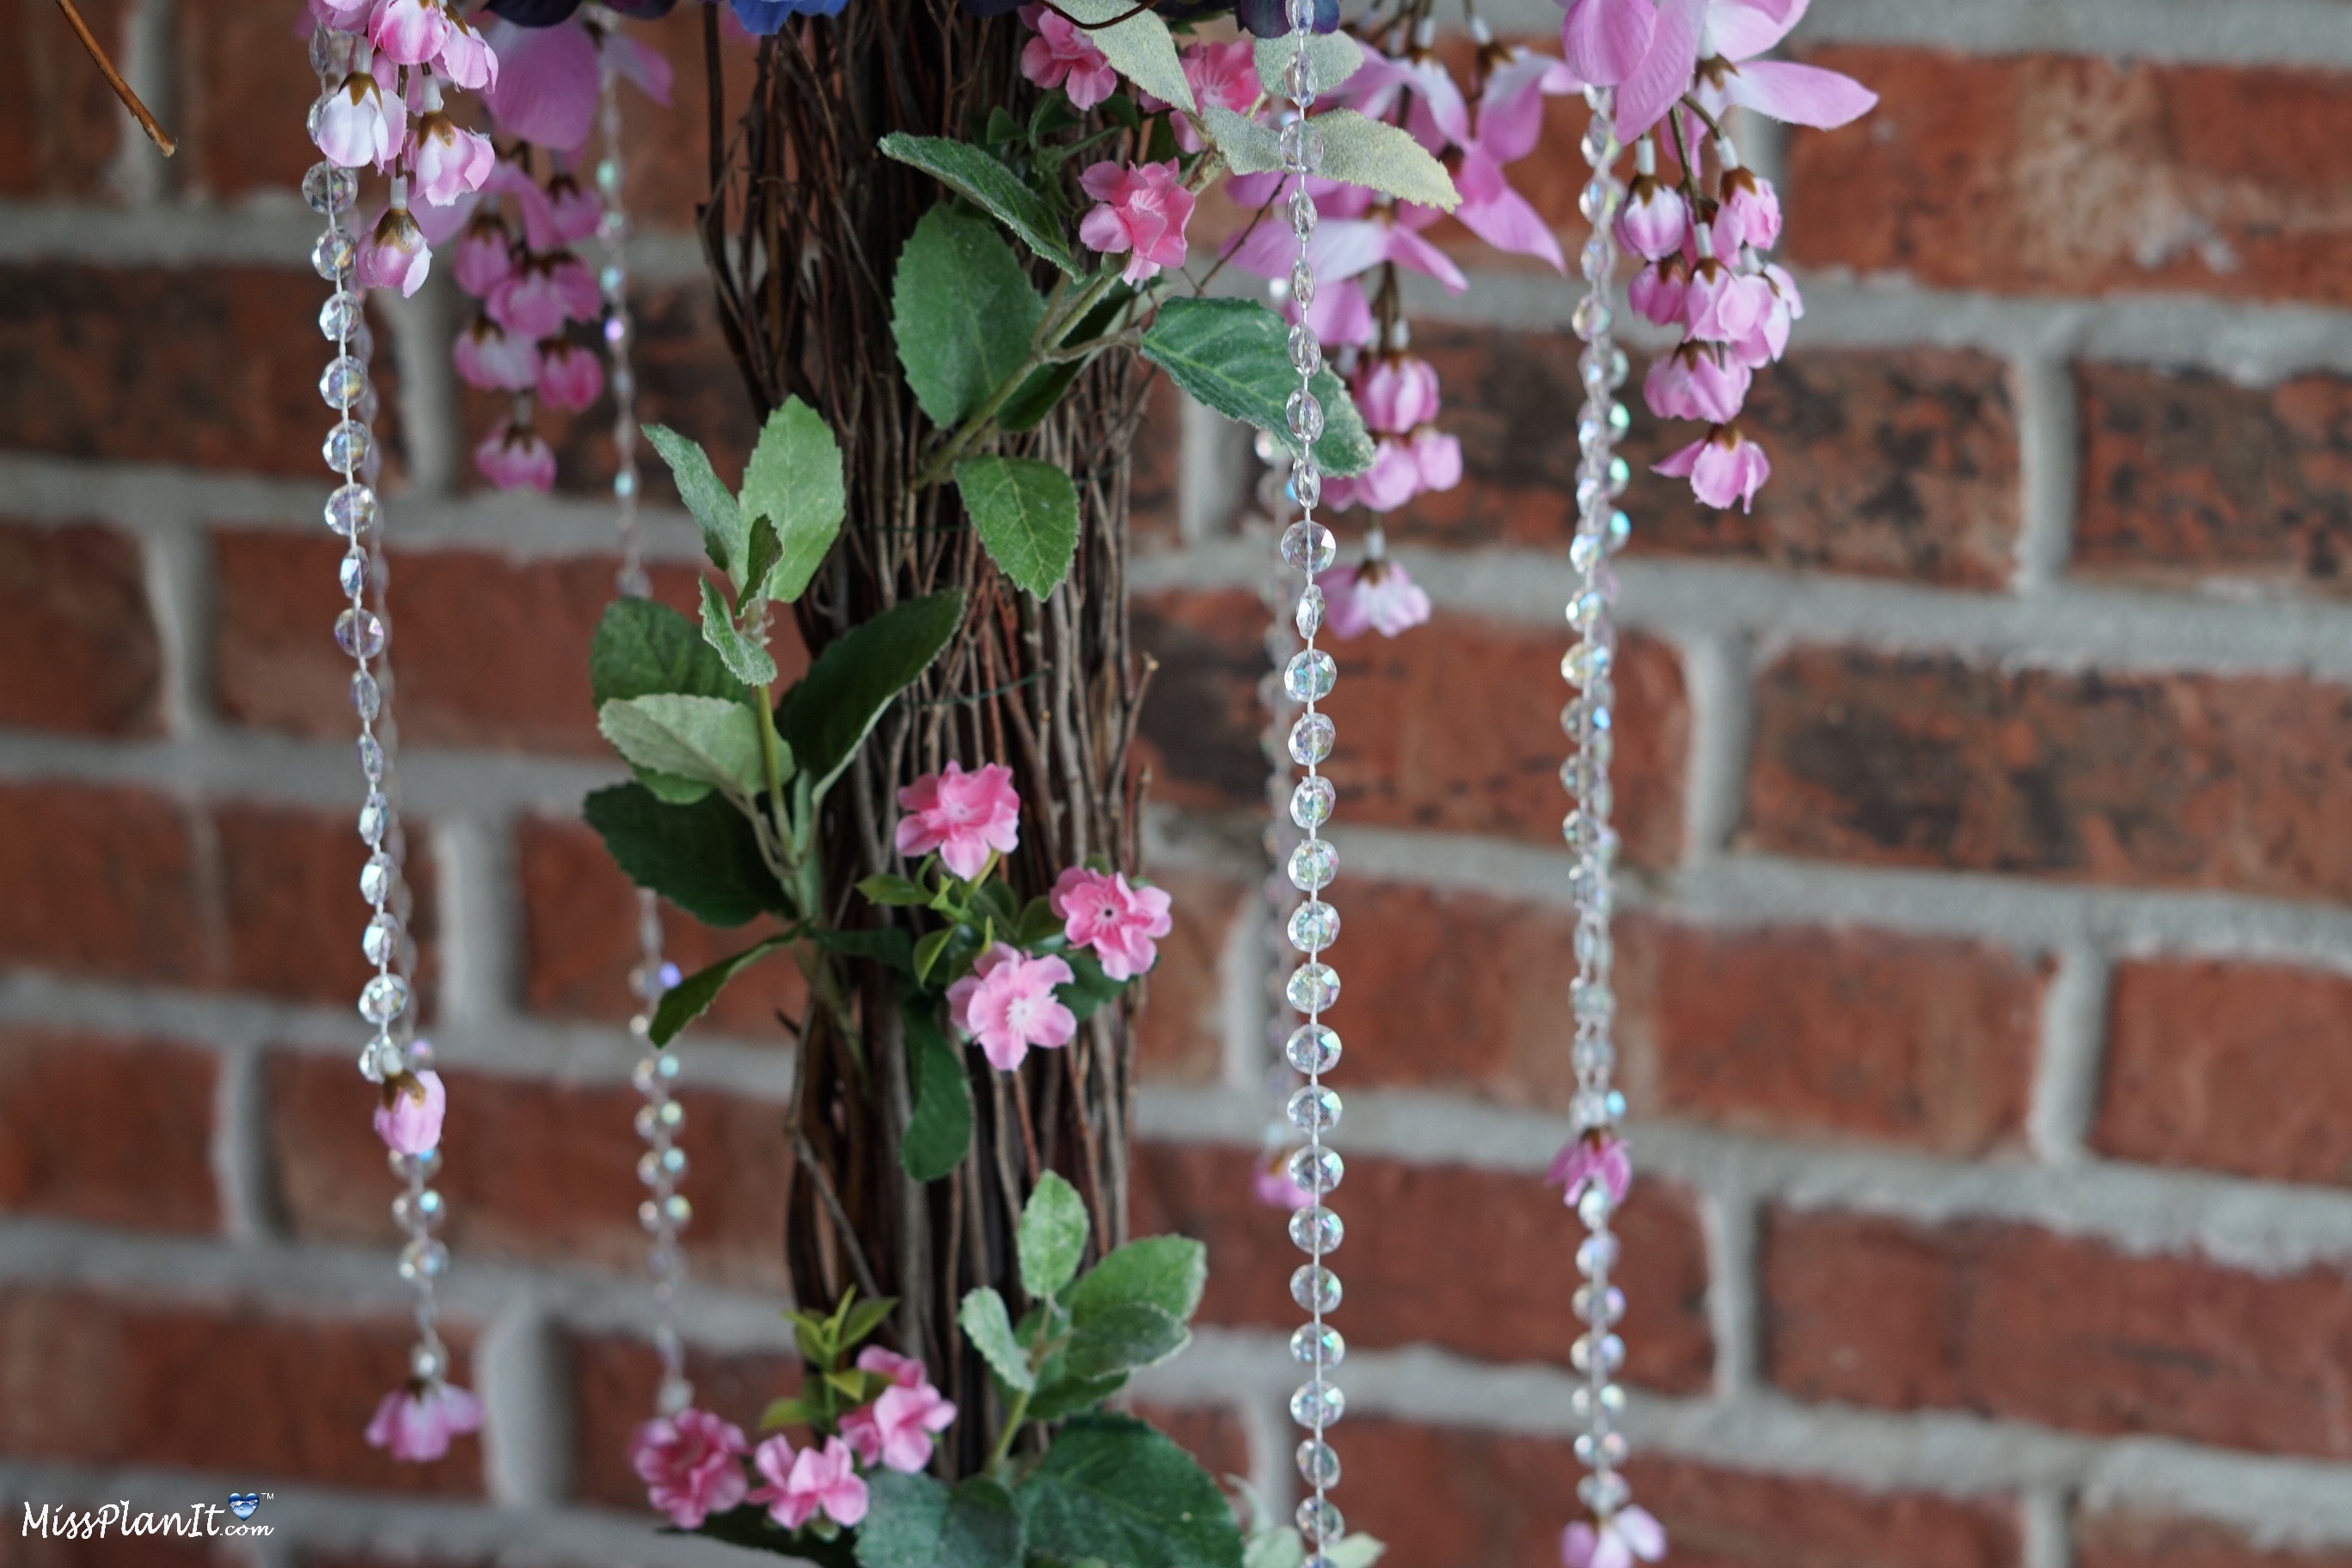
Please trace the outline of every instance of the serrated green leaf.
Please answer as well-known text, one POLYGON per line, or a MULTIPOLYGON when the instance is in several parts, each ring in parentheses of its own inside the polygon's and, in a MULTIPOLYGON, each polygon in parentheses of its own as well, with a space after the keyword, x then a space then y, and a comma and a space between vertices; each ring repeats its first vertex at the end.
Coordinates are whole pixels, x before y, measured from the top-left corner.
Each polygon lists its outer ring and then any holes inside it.
POLYGON ((1124 0, 1056 0, 1057 7, 1083 26, 1083 36, 1094 44, 1118 71, 1144 90, 1189 112, 1198 108, 1167 24, 1154 12, 1124 0))
POLYGON ((661 693, 740 699, 745 689, 703 639, 694 621, 667 605, 650 599, 624 598, 608 605, 594 635, 589 660, 592 688, 596 704, 661 693))
POLYGON ((1124 1387, 1129 1381, 1127 1373, 1116 1373, 1086 1379, 1065 1374, 1033 1396, 1028 1417, 1038 1422, 1057 1422, 1097 1405, 1124 1387))
POLYGON ((1321 132, 1324 148, 1321 174, 1328 179, 1369 187, 1404 200, 1453 212, 1462 197, 1443 165, 1405 129, 1371 119, 1355 110, 1342 109, 1314 117, 1311 123, 1321 132))
POLYGON ((961 591, 951 590, 900 603, 827 646, 803 679, 787 693, 778 712, 778 725, 801 770, 812 778, 814 796, 822 798, 893 700, 930 665, 961 624, 964 604, 961 591))
POLYGON ((1202 124, 1234 174, 1253 174, 1279 171, 1285 166, 1278 134, 1274 129, 1231 110, 1212 104, 1202 111, 1202 124))
POLYGON ((645 425, 644 434, 670 468, 682 499, 701 527, 706 552, 711 561, 740 588, 748 543, 748 525, 733 494, 716 476, 706 452, 699 445, 662 425, 645 425))
POLYGON ((778 559, 765 574, 751 569, 738 583, 739 593, 751 584, 764 584, 765 596, 783 604, 797 601, 829 551, 845 517, 845 493, 842 458, 835 437, 820 415, 794 395, 771 413, 746 468, 740 506, 745 518, 768 517, 777 531, 778 559))
POLYGON ((1242 1568, 1244 1546, 1229 1505, 1214 1480, 1168 1437, 1132 1417, 1097 1414, 1076 1416, 1066 1425, 1017 1494, 1027 1526, 1029 1551, 1066 1563, 1096 1559, 1125 1568, 1242 1568))
POLYGON ((860 1568, 1020 1568, 1024 1557, 1023 1520, 1012 1495, 999 1480, 985 1476, 968 1479, 951 1489, 925 1474, 908 1475, 882 1468, 868 1477, 869 1511, 858 1533, 856 1551, 860 1568))
POLYGON ((706 924, 723 928, 741 925, 763 914, 789 911, 783 893, 764 868, 751 825, 738 810, 715 795, 690 805, 667 805, 642 784, 629 784, 601 790, 586 797, 584 815, 623 871, 637 885, 659 894, 706 924))
POLYGON ((944 203, 923 216, 901 252, 893 285, 893 331, 898 359, 919 404, 933 424, 944 429, 955 426, 1022 368, 1043 317, 1045 303, 1029 282, 1021 262, 991 223, 944 203))
POLYGON ((743 801, 752 798, 763 784, 760 739, 752 715, 743 704, 723 699, 663 693, 605 703, 599 710, 599 729, 632 765, 650 773, 669 775, 718 788, 743 801))
MULTIPOLYGON (((1287 355, 1287 324, 1261 304, 1241 300, 1180 298, 1167 300, 1142 338, 1141 352, 1198 401, 1225 416, 1286 437, 1286 403, 1299 381, 1287 355)), ((1364 471, 1374 457, 1370 437, 1344 385, 1327 365, 1312 381, 1312 390, 1324 410, 1325 430, 1313 450, 1326 475, 1343 477, 1364 471)))
POLYGON ((1001 1379, 1013 1389, 1027 1392, 1035 1386, 1035 1378, 1025 1351, 1015 1339, 1009 1313, 1002 1297, 993 1288, 982 1287, 964 1296, 957 1319, 967 1338, 1001 1379))
MULTIPOLYGON (((1362 46, 1351 36, 1342 33, 1307 35, 1307 50, 1318 95, 1328 96, 1363 65, 1365 57, 1362 46)), ((1289 95, 1283 78, 1297 48, 1294 34, 1255 40, 1255 61, 1260 82, 1269 96, 1286 100, 1289 95)))
POLYGON ((1045 1171, 1023 1211, 1017 1232, 1017 1250, 1023 1288, 1033 1297, 1042 1300, 1055 1295, 1073 1279, 1086 1247, 1090 1226, 1084 1203, 1075 1187, 1055 1172, 1045 1171))
POLYGON ((763 690, 776 679, 777 668, 762 646, 738 629, 716 584, 707 577, 700 580, 703 640, 718 656, 729 670, 747 686, 763 690))
POLYGON ((1128 983, 1109 979, 1092 952, 1073 949, 1061 954, 1074 973, 1074 980, 1055 987, 1056 997, 1070 1009, 1076 1020, 1083 1022, 1102 1007, 1115 1001, 1125 990, 1128 983))
POLYGON ((1013 582, 1041 600, 1049 596, 1069 571, 1080 532, 1076 491, 1068 475, 1057 466, 1034 459, 982 457, 965 459, 954 468, 958 487, 977 532, 995 563, 1013 582))
POLYGON ((772 521, 763 513, 751 513, 746 570, 747 583, 763 585, 750 592, 758 598, 766 598, 764 584, 769 574, 773 572, 782 554, 782 544, 772 521))
POLYGON ((1002 221, 1036 254, 1074 279, 1082 273, 1063 236, 1061 226, 1042 197, 1006 165, 980 148, 960 141, 893 132, 881 138, 878 149, 887 156, 929 173, 1002 221))
POLYGON ((1131 1303, 1153 1306, 1181 1322, 1189 1322, 1199 1305, 1207 1277, 1206 1247, 1198 1240, 1179 1236, 1164 1236, 1137 1239, 1113 1251, 1075 1284, 1067 1300, 1074 1323, 1087 1322, 1131 1303))
POLYGON ((916 994, 902 998, 912 1084, 912 1109, 901 1148, 901 1166, 913 1180, 926 1183, 942 1178, 962 1163, 971 1141, 974 1121, 973 1102, 962 1057, 944 1037, 935 1002, 916 994))
POLYGON ((1073 1377, 1094 1378, 1115 1373, 1129 1373, 1162 1363, 1181 1352, 1191 1340, 1191 1331, 1183 1321, 1158 1306, 1131 1301, 1089 1314, 1086 1321, 1077 1324, 1065 1352, 1067 1372, 1073 1377))
POLYGON ((688 976, 663 994, 655 1010, 649 1031, 650 1043, 657 1047, 666 1046, 688 1024, 707 1011, 732 979, 772 952, 789 943, 792 938, 777 935, 688 976))

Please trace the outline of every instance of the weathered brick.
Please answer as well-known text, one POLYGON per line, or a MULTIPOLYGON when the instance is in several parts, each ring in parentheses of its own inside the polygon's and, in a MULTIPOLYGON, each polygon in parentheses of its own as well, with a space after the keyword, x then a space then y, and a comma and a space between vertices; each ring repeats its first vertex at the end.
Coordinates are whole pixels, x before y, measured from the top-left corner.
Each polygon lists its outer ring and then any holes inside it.
MULTIPOLYGON (((628 1462, 629 1439, 652 1414, 660 1376, 659 1361, 649 1342, 581 1331, 569 1336, 566 1349, 572 1396, 572 1495, 583 1501, 649 1512, 645 1486, 628 1462)), ((800 1387, 802 1364, 797 1355, 768 1352, 720 1352, 689 1345, 686 1371, 696 1390, 696 1405, 740 1426, 748 1436, 756 1434, 760 1416, 771 1400, 793 1395, 800 1387)))
MULTIPOLYGON (((1638 413, 1626 454, 1634 466, 1633 553, 1700 556, 1971 587, 1998 587, 2011 574, 2020 515, 2018 435, 2006 366, 1986 354, 1944 349, 1849 350, 1805 348, 1758 378, 1743 422, 1769 448, 1775 473, 1750 512, 1701 507, 1684 483, 1649 477, 1648 466, 1697 434, 1696 426, 1654 421, 1639 405, 1639 366, 1625 393, 1638 413)), ((1583 397, 1576 362, 1581 344, 1570 335, 1450 325, 1415 330, 1414 347, 1440 371, 1447 403, 1439 423, 1463 442, 1465 480, 1454 489, 1423 496, 1386 519, 1391 538, 1455 547, 1490 544, 1564 552, 1574 535, 1577 447, 1563 423, 1583 397)))
POLYGON ((1229 953, 1244 965, 1255 965, 1261 953, 1236 950, 1236 925, 1260 893, 1256 885, 1208 872, 1159 869, 1150 879, 1171 893, 1174 930, 1159 943, 1159 961, 1150 976, 1147 998, 1138 1027, 1138 1070, 1148 1080, 1205 1086, 1223 1079, 1224 1055, 1224 988, 1229 953))
MULTIPOLYGON (((1559 1309, 1579 1282, 1573 1261, 1576 1219, 1535 1176, 1354 1157, 1333 1207, 1361 1225, 1348 1241, 1339 1267, 1349 1289, 1344 1326, 1351 1344, 1365 1347, 1427 1343, 1496 1362, 1565 1362, 1571 1337, 1559 1309)), ((1285 1215, 1255 1201, 1250 1182, 1254 1150, 1147 1143, 1136 1154, 1135 1233, 1180 1232, 1208 1243, 1211 1276, 1202 1318, 1208 1321, 1287 1329, 1297 1318, 1286 1282, 1301 1258, 1285 1233, 1285 1215)), ((1705 1308, 1706 1270, 1697 1216, 1687 1194, 1655 1183, 1640 1185, 1618 1224, 1626 1244, 1623 1287, 1641 1315, 1642 1332, 1630 1341, 1629 1380, 1665 1391, 1694 1393, 1706 1387, 1713 1354, 1705 1308)))
POLYGON ((1900 656, 1857 648, 1802 647, 1784 655, 1761 672, 1741 844, 1752 848, 1885 864, 1927 865, 2125 883, 2217 888, 2288 898, 2352 896, 2352 805, 2336 784, 2352 752, 2352 689, 2282 677, 2090 673, 1987 668, 1940 656, 1900 656))
MULTIPOLYGON (((1670 1536, 1670 1562, 1694 1568, 1802 1564, 1810 1568, 2021 1568, 2023 1558, 2013 1506, 1999 1500, 1962 1500, 1906 1492, 1870 1493, 1822 1479, 1731 1470, 1691 1462, 1640 1457, 1627 1468, 1635 1499, 1658 1517, 1670 1536)), ((1550 1568, 1559 1562, 1559 1532, 1575 1514, 1574 1490, 1581 1473, 1568 1441, 1517 1434, 1426 1426, 1350 1415, 1339 1442, 1345 1470, 1338 1495, 1351 1526, 1382 1541, 1400 1560, 1455 1564, 1462 1568, 1550 1568)))
POLYGON ((306 40, 275 10, 231 0, 178 0, 173 12, 177 89, 172 118, 187 177, 217 200, 236 201, 268 191, 293 192, 319 155, 307 138, 284 133, 286 126, 300 126, 320 92, 320 81, 309 61, 306 40))
POLYGON ((1761 1269, 1767 1377, 1790 1395, 1898 1410, 1950 1409, 2098 1434, 2149 1434, 2231 1447, 2341 1458, 2352 1453, 2336 1380, 2352 1330, 2352 1278, 2342 1266, 2314 1266, 2294 1273, 2260 1275, 2193 1256, 2129 1256, 2104 1243, 1996 1221, 1961 1221, 1937 1226, 1844 1213, 1771 1210, 1764 1220, 1761 1269))
POLYGON ((2098 1512, 2076 1517, 2072 1561, 2075 1568, 2352 1568, 2352 1551, 2263 1545, 2233 1530, 2210 1522, 2152 1512, 2098 1512))
MULTIPOLYGON (((320 446, 331 421, 316 390, 323 356, 315 318, 325 289, 310 272, 257 267, 109 268, 56 262, 0 265, 0 446, 71 458, 180 465, 302 478, 326 483, 320 446)), ((375 429, 387 452, 385 487, 395 489, 399 477, 396 407, 389 354, 379 354, 374 368, 386 411, 375 429)))
POLYGON ((2264 1180, 2352 1184, 2352 1068, 2338 1047, 2345 1018, 2352 1014, 2352 978, 2320 971, 2252 963, 2149 959, 2118 963, 2113 977, 2099 1108, 2090 1141, 2097 1152, 2120 1159, 2223 1171, 2264 1180))
POLYGON ((77 524, 59 527, 0 522, 0 666, 9 676, 0 686, 0 723, 108 736, 152 735, 161 728, 161 651, 144 583, 142 554, 134 537, 99 524, 77 524))
MULTIPOLYGON (((363 1431, 380 1399, 404 1378, 414 1331, 404 1313, 344 1319, 231 1300, 113 1296, 74 1288, 20 1285, 0 1292, 0 1451, 20 1459, 100 1466, 160 1466, 216 1472, 243 1486, 291 1480, 380 1491, 480 1496, 483 1488, 478 1442, 459 1437, 446 1458, 428 1465, 402 1464, 364 1445, 363 1431)), ((471 1331, 444 1321, 459 1382, 466 1383, 471 1331)))
MULTIPOLYGON (((449 1069, 444 1072, 449 1101, 437 1186, 449 1201, 449 1245, 461 1254, 491 1254, 625 1271, 642 1269, 645 1240, 636 1212, 645 1192, 635 1173, 643 1146, 632 1125, 641 1098, 629 1086, 562 1084, 449 1069)), ((373 1089, 354 1079, 342 1057, 281 1052, 267 1064, 268 1142, 278 1205, 293 1234, 304 1239, 374 1243, 388 1232, 383 1152, 370 1125, 373 1089)), ((691 1162, 681 1189, 695 1207, 685 1239, 697 1275, 714 1282, 772 1289, 781 1285, 786 1150, 781 1106, 689 1089, 678 1097, 688 1117, 680 1142, 691 1162)))
MULTIPOLYGON (((260 992, 299 1000, 349 1004, 375 970, 360 950, 370 907, 359 892, 359 878, 370 852, 356 832, 355 811, 326 813, 299 808, 236 804, 218 807, 214 817, 220 858, 220 941, 226 967, 216 979, 228 988, 260 992)), ((412 897, 407 926, 420 947, 415 975, 421 1006, 429 1004, 437 973, 436 886, 425 825, 413 818, 405 821, 404 876, 412 897)))
MULTIPOLYGON (((1567 635, 1444 614, 1394 641, 1370 637, 1339 645, 1339 683, 1325 706, 1338 726, 1338 746, 1326 769, 1349 804, 1349 822, 1556 842, 1568 803, 1557 775, 1565 751, 1557 719, 1567 690, 1558 670, 1567 635)), ((1266 765, 1258 741, 1265 721, 1255 698, 1268 612, 1249 594, 1157 594, 1136 604, 1136 638, 1161 663, 1140 724, 1158 798, 1190 806, 1262 809, 1266 765)), ((1681 849, 1681 773, 1687 744, 1688 716, 1678 662, 1665 646, 1632 636, 1621 646, 1617 679, 1623 715, 1615 760, 1619 821, 1628 860, 1645 867, 1672 864, 1681 849)))
MULTIPOLYGON (((40 0, 0 0, 0 195, 89 200, 108 195, 107 173, 127 139, 138 135, 55 5, 40 0)), ((93 0, 79 6, 95 34, 118 61, 121 57, 129 0, 93 0)))
POLYGON ((2298 377, 2269 388, 2246 387, 2209 373, 2085 363, 2074 371, 2081 401, 2081 458, 2073 570, 2086 577, 2168 585, 2226 579, 2305 587, 2329 594, 2347 593, 2347 550, 2352 550, 2352 379, 2322 374, 2298 377))
POLYGON ((189 820, 180 806, 163 796, 131 788, 55 784, 17 784, 0 786, 0 886, 39 891, 39 897, 0 900, 0 963, 69 973, 173 984, 195 984, 207 970, 205 925, 189 820))
POLYGON ((2090 294, 2158 289, 2246 298, 2352 301, 2352 215, 2340 197, 2352 168, 2352 100, 2338 72, 2282 67, 2210 66, 2031 54, 1986 58, 1923 49, 1854 47, 1820 49, 1808 58, 1853 75, 1882 94, 1871 118, 1832 134, 1799 132, 1791 139, 1787 251, 1801 265, 1902 273, 1931 286, 2015 292, 2090 294))
POLYGON ((102 1225, 192 1234, 218 1230, 220 1205, 209 1153, 217 1061, 210 1051, 164 1040, 121 1038, 14 1025, 0 1032, 0 1212, 54 1215, 102 1225))

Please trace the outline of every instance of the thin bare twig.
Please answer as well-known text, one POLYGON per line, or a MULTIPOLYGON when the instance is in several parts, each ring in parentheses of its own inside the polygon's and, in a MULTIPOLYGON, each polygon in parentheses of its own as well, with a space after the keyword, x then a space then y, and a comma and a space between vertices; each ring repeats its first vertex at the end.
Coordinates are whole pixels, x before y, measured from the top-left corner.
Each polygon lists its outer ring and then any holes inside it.
POLYGON ((167 133, 114 66, 71 0, 56 0, 59 9, 112 90, 141 125, 147 136, 167 158, 176 153, 176 141, 167 133))

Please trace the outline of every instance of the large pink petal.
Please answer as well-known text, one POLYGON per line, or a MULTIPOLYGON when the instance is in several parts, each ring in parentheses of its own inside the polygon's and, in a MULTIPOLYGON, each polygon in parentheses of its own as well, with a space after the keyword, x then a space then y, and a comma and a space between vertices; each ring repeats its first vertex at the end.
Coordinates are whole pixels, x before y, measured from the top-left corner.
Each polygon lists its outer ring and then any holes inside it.
POLYGON ((499 79, 485 96, 500 133, 566 152, 584 143, 593 127, 600 96, 600 71, 595 44, 578 22, 541 28, 522 28, 502 21, 493 27, 488 38, 501 63, 499 79))
POLYGON ((1706 0, 1664 0, 1658 9, 1655 32, 1647 54, 1618 89, 1616 107, 1619 138, 1629 143, 1658 123, 1690 86, 1697 59, 1697 50, 1706 0))
POLYGON ((1718 54, 1734 61, 1744 60, 1775 47, 1805 16, 1811 0, 1713 0, 1706 17, 1707 38, 1718 54))
POLYGON ((1736 104, 1783 122, 1827 130, 1844 126, 1866 113, 1878 103, 1878 95, 1846 76, 1820 68, 1790 62, 1766 60, 1748 62, 1727 75, 1727 95, 1736 104))
POLYGON ((612 62, 618 75, 634 83, 651 100, 666 108, 672 103, 674 68, 667 56, 637 40, 617 33, 608 36, 604 47, 611 53, 612 62))
POLYGON ((1432 60, 1416 62, 1411 68, 1412 84, 1418 99, 1446 139, 1458 146, 1470 139, 1469 112, 1458 85, 1442 62, 1432 60))
POLYGON ((1391 228, 1387 238, 1385 259, 1438 279, 1451 293, 1460 294, 1466 290, 1467 280, 1452 260, 1440 249, 1412 229, 1399 224, 1391 228))
POLYGON ((1612 85, 1630 79, 1652 47, 1659 17, 1652 0, 1577 0, 1565 19, 1562 36, 1563 52, 1570 68, 1587 82, 1612 85))
POLYGON ((1476 197, 1465 191, 1465 199, 1454 215, 1470 230, 1497 250, 1538 258, 1548 262, 1557 271, 1565 272, 1565 260, 1557 238, 1530 204, 1496 175, 1490 190, 1476 197))
POLYGON ((1579 92, 1582 84, 1571 70, 1557 60, 1530 51, 1522 51, 1491 75, 1482 95, 1476 130, 1478 141, 1497 162, 1509 163, 1529 154, 1539 139, 1544 117, 1543 98, 1579 92))

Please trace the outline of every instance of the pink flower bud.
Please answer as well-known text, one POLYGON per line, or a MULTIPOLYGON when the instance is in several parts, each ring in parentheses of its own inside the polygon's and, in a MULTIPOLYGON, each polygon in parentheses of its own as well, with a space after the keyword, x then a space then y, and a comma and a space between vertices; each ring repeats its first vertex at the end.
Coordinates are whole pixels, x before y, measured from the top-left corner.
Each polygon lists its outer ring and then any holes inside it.
POLYGON ((1717 427, 1704 439, 1675 453, 1654 466, 1654 473, 1690 479, 1695 495, 1706 505, 1726 510, 1737 500, 1745 510, 1752 510, 1752 499, 1770 476, 1770 464, 1761 447, 1748 440, 1736 426, 1717 427))
POLYGON ((515 270, 512 237, 497 214, 486 208, 477 213, 461 233, 453 259, 452 272, 459 287, 469 295, 483 299, 515 270))
POLYGON ((1627 250, 1653 262, 1680 252, 1689 233, 1689 212, 1681 193, 1646 174, 1638 174, 1630 184, 1627 199, 1616 224, 1619 242, 1627 250))
POLYGON ((1435 419, 1441 405, 1439 380, 1434 367, 1424 359, 1402 354, 1386 353, 1371 357, 1354 379, 1352 392, 1369 428, 1374 432, 1404 435, 1435 419))
POLYGON ((339 86, 323 94, 313 112, 313 140, 327 161, 345 168, 387 164, 404 143, 406 109, 395 95, 387 95, 372 73, 353 72, 339 86))
POLYGON ((595 353, 562 340, 553 340, 542 345, 538 389, 540 399, 551 407, 573 410, 583 409, 593 404, 604 389, 604 374, 601 362, 595 353))
POLYGON ((1640 269, 1628 285, 1628 298, 1633 309, 1645 319, 1657 325, 1679 325, 1682 321, 1687 290, 1688 269, 1681 255, 1670 255, 1640 269))
POLYGON ((420 1157, 438 1147, 446 1110, 446 1090, 436 1072, 428 1069, 396 1075, 383 1085, 383 1101, 374 1113, 373 1123, 378 1136, 394 1153, 420 1157))
POLYGON ((486 316, 478 316, 458 336, 453 347, 452 363, 461 380, 475 387, 514 392, 530 391, 539 385, 542 361, 538 344, 530 339, 508 332, 486 316))
POLYGON ((448 206, 461 196, 479 190, 498 161, 489 139, 457 126, 446 114, 436 110, 422 116, 416 126, 414 156, 418 190, 425 201, 436 206, 448 206))
POLYGON ((385 58, 397 65, 423 65, 435 58, 446 43, 453 24, 438 0, 381 0, 369 30, 370 40, 385 58))
POLYGON ((1760 278, 1738 274, 1717 258, 1702 258, 1693 270, 1692 280, 1684 302, 1684 319, 1691 336, 1704 342, 1731 343, 1743 339, 1755 326, 1770 301, 1770 289, 1760 278))
POLYGON ((361 286, 396 289, 404 296, 412 296, 422 287, 429 272, 433 252, 412 216, 404 205, 390 206, 374 228, 372 237, 361 245, 355 272, 361 286))
POLYGON ((1771 183, 1743 167, 1727 171, 1721 180, 1719 205, 1714 222, 1713 240, 1717 255, 1736 258, 1742 245, 1767 251, 1776 246, 1782 228, 1782 214, 1777 193, 1771 183))
POLYGON ((499 489, 533 489, 542 493, 551 490, 555 477, 555 458, 551 447, 530 425, 509 419, 495 427, 474 452, 478 470, 499 489))

